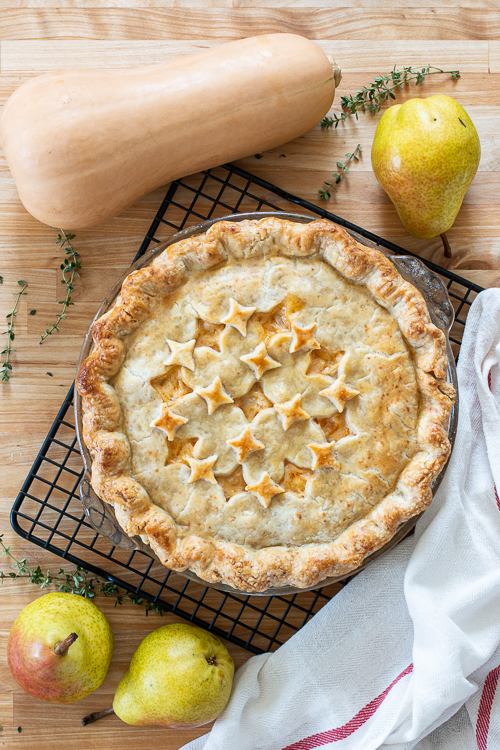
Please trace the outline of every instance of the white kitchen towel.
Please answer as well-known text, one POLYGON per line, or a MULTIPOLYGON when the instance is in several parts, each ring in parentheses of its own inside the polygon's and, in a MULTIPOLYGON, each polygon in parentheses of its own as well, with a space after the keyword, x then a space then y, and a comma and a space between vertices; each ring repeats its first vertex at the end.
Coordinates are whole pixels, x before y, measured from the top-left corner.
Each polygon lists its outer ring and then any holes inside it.
POLYGON ((350 750, 500 750, 500 643, 500 502, 495 487, 500 488, 500 289, 481 292, 469 312, 458 367, 460 401, 458 434, 448 470, 432 504, 417 525, 415 535, 372 563, 275 653, 252 657, 237 673, 231 700, 210 733, 186 745, 184 750, 303 750, 320 747, 350 750))

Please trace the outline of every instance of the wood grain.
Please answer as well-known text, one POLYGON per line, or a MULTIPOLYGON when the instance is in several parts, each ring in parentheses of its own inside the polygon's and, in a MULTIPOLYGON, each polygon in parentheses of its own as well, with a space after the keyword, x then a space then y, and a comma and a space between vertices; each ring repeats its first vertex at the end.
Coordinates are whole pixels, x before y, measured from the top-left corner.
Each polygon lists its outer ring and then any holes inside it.
MULTIPOLYGON (((309 12, 318 9, 331 9, 332 0, 316 0, 311 7, 312 0, 92 0, 92 12, 107 8, 195 9, 204 10, 211 7, 222 12, 218 17, 218 24, 223 25, 225 16, 231 9, 242 10, 247 8, 263 13, 270 8, 305 9, 309 12)), ((56 10, 60 8, 89 10, 88 0, 1 0, 0 6, 9 9, 47 9, 56 10)), ((387 22, 395 10, 404 11, 411 8, 431 8, 435 11, 445 8, 456 8, 456 0, 384 0, 383 8, 387 15, 387 22)), ((492 12, 499 8, 495 0, 462 0, 459 7, 492 12)), ((342 8, 376 8, 381 4, 376 0, 342 0, 342 8)), ((401 23, 401 30, 405 30, 404 18, 401 23)), ((413 38, 419 38, 416 33, 413 38)), ((419 37, 425 39, 424 34, 419 37)))
MULTIPOLYGON (((1 44, 0 68, 3 75, 15 75, 38 74, 67 67, 78 68, 124 68, 159 63, 187 54, 195 53, 226 41, 207 38, 194 40, 128 40, 60 40, 55 44, 49 40, 35 40, 5 41, 1 44)), ((392 69, 393 65, 427 65, 431 59, 433 65, 448 69, 460 68, 463 72, 488 72, 488 57, 489 49, 487 41, 429 41, 423 46, 419 41, 411 40, 406 41, 396 40, 382 47, 379 42, 369 39, 358 45, 347 40, 317 40, 318 45, 328 54, 339 60, 343 73, 357 72, 369 75, 392 69)))
POLYGON ((51 38, 50 39, 162 40, 206 39, 206 29, 217 23, 217 39, 229 40, 267 33, 286 32, 304 35, 311 39, 363 40, 382 36, 386 40, 414 39, 416 34, 425 33, 427 40, 487 40, 500 38, 500 11, 461 7, 443 8, 408 7, 395 9, 388 18, 387 8, 287 8, 242 8, 227 10, 222 17, 219 8, 193 8, 192 4, 184 8, 102 8, 90 13, 84 8, 56 8, 52 10, 8 9, 0 15, 0 38, 7 40, 51 38))
MULTIPOLYGON (((120 68, 160 62, 251 34, 290 31, 310 37, 337 59, 345 74, 335 100, 369 82, 376 73, 387 72, 396 64, 431 64, 462 70, 461 80, 454 82, 447 76, 437 76, 417 89, 410 86, 398 94, 398 100, 438 93, 451 94, 467 108, 480 134, 483 150, 480 168, 449 237, 455 253, 447 265, 483 286, 500 286, 500 105, 496 96, 500 80, 500 13, 497 0, 467 0, 456 7, 456 0, 383 0, 344 0, 339 8, 328 0, 277 0, 93 0, 91 9, 87 0, 0 0, 0 106, 19 85, 33 76, 65 67, 120 68)), ((83 258, 83 271, 74 293, 75 304, 57 334, 40 346, 37 341, 47 322, 55 319, 63 295, 55 230, 32 219, 22 206, 5 160, 0 151, 0 274, 5 278, 0 290, 0 319, 9 312, 18 278, 28 280, 28 294, 22 301, 17 319, 13 376, 9 385, 0 384, 0 532, 18 557, 57 570, 62 561, 17 537, 10 529, 8 512, 73 379, 82 338, 102 298, 131 262, 165 192, 160 188, 105 225, 77 233, 76 246, 83 258)), ((31 750, 133 749, 141 745, 152 749, 175 750, 208 729, 184 731, 126 727, 115 716, 84 730, 78 722, 83 714, 107 706, 137 644, 152 629, 177 618, 149 616, 129 604, 114 610, 112 601, 100 597, 97 602, 110 619, 116 642, 115 656, 106 681, 95 694, 73 706, 55 706, 39 702, 24 694, 12 680, 5 659, 9 628, 21 609, 42 592, 23 580, 0 586, 0 725, 0 748, 31 750)), ((255 158, 251 156, 241 161, 242 167, 319 205, 318 188, 348 151, 361 142, 365 153, 327 205, 334 212, 442 265, 444 261, 440 240, 422 241, 407 234, 370 168, 370 147, 379 116, 362 115, 357 123, 353 117, 336 131, 322 131, 319 126, 300 138, 255 158)), ((249 657, 248 652, 228 644, 238 666, 249 657)), ((0 568, 6 572, 9 563, 2 557, 0 568)))

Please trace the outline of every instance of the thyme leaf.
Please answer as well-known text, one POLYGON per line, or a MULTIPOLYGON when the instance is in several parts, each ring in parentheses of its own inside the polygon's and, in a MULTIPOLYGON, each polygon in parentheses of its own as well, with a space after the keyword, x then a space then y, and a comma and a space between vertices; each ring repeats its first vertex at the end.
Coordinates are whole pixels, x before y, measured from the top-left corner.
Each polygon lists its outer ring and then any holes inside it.
POLYGON ((75 234, 66 233, 63 229, 60 229, 56 242, 61 248, 65 248, 66 257, 60 267, 62 274, 61 284, 66 285, 66 298, 58 303, 63 306, 61 312, 57 317, 56 322, 47 325, 45 332, 40 338, 39 343, 40 344, 55 331, 59 331, 59 325, 64 318, 67 317, 66 312, 69 306, 74 305, 71 295, 73 291, 75 276, 80 276, 81 263, 79 260, 80 254, 76 252, 72 244, 75 234))
POLYGON ((358 120, 358 111, 376 113, 380 111, 382 103, 390 99, 395 99, 394 90, 402 89, 403 85, 415 80, 415 85, 420 85, 429 75, 448 74, 455 80, 461 76, 459 70, 444 70, 430 65, 419 68, 405 65, 402 70, 393 69, 389 74, 376 76, 373 82, 356 91, 354 95, 341 96, 341 102, 342 114, 335 113, 331 116, 326 116, 321 122, 321 128, 328 129, 333 127, 337 128, 340 123, 345 121, 349 116, 354 115, 358 120))
POLYGON ((14 293, 15 299, 15 303, 12 311, 6 315, 7 323, 7 330, 2 332, 0 335, 6 335, 8 342, 5 349, 0 352, 0 356, 5 355, 4 359, 0 367, 0 377, 3 382, 8 382, 12 374, 12 365, 10 362, 10 357, 12 352, 16 351, 12 346, 15 336, 13 329, 14 327, 14 320, 17 314, 20 298, 23 296, 28 285, 26 281, 21 280, 17 282, 21 289, 17 292, 14 293))
POLYGON ((144 607, 146 617, 152 611, 162 616, 164 611, 156 604, 145 600, 136 594, 130 593, 122 594, 116 584, 91 575, 88 571, 79 566, 68 572, 61 568, 56 574, 48 570, 44 572, 39 565, 35 568, 28 567, 26 558, 19 560, 12 554, 11 548, 6 546, 3 541, 3 534, 0 534, 0 543, 1 557, 7 556, 12 560, 10 572, 6 573, 0 570, 0 583, 8 579, 14 579, 27 578, 33 584, 42 589, 53 586, 63 593, 71 593, 82 596, 87 599, 92 600, 98 594, 114 598, 115 602, 114 606, 120 606, 127 602, 144 607))
POLYGON ((359 143, 354 151, 355 152, 344 154, 347 158, 344 163, 338 161, 337 166, 339 170, 337 173, 333 173, 333 182, 324 182, 324 187, 319 188, 319 197, 325 200, 329 199, 331 196, 331 190, 337 191, 336 185, 340 183, 344 175, 350 173, 348 166, 352 160, 359 161, 363 149, 359 143))

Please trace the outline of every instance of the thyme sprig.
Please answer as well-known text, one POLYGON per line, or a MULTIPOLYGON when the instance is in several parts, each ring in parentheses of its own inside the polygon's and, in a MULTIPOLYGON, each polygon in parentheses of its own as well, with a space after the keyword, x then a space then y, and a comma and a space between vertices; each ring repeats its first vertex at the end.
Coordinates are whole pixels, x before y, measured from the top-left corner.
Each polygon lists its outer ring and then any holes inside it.
POLYGON ((327 201, 331 196, 331 190, 337 191, 336 185, 340 183, 344 175, 350 173, 348 166, 352 160, 359 161, 362 152, 362 148, 360 144, 358 144, 353 153, 344 154, 347 158, 344 163, 338 161, 337 166, 340 171, 336 173, 333 173, 334 182, 324 182, 325 188, 321 187, 319 190, 319 197, 327 201))
POLYGON ((356 91, 354 95, 341 96, 341 105, 343 112, 339 114, 335 113, 331 116, 326 116, 321 122, 321 128, 328 129, 332 127, 337 128, 340 123, 345 121, 349 116, 354 115, 358 120, 358 111, 374 113, 380 111, 382 103, 387 100, 396 98, 394 89, 402 89, 403 85, 415 80, 415 85, 421 84, 428 76, 440 74, 450 74, 453 79, 457 79, 461 76, 459 70, 445 70, 429 65, 418 69, 412 66, 404 66, 402 70, 393 69, 389 74, 376 76, 372 83, 356 91))
POLYGON ((144 599, 133 593, 120 594, 120 590, 116 584, 91 575, 87 570, 78 566, 72 571, 67 572, 60 568, 57 575, 48 570, 44 573, 40 566, 33 568, 28 567, 26 559, 18 560, 12 553, 10 547, 5 546, 2 533, 0 535, 0 548, 2 552, 1 557, 8 556, 12 561, 12 571, 8 573, 0 572, 0 582, 9 579, 27 578, 32 583, 43 589, 53 586, 63 593, 71 593, 82 596, 87 599, 91 600, 98 594, 115 598, 115 607, 127 601, 135 605, 144 607, 146 616, 152 611, 162 616, 164 612, 159 606, 144 599))
POLYGON ((8 339, 8 342, 5 349, 0 352, 0 356, 6 355, 0 369, 1 377, 2 382, 8 382, 10 378, 12 370, 12 365, 10 362, 10 357, 12 352, 16 351, 12 346, 15 336, 13 329, 14 327, 14 320, 17 315, 20 298, 23 296, 28 285, 26 281, 20 279, 17 283, 21 288, 19 291, 14 293, 15 299, 15 303, 12 311, 5 316, 8 322, 7 326, 7 330, 2 332, 2 335, 7 335, 8 339))
POLYGON ((80 275, 81 263, 78 259, 81 255, 76 252, 72 244, 75 234, 66 233, 63 229, 60 229, 56 242, 61 248, 65 248, 66 257, 60 267, 62 271, 62 276, 61 283, 66 286, 66 298, 58 303, 64 306, 61 312, 58 316, 55 323, 47 325, 45 332, 41 337, 39 343, 40 344, 55 331, 59 331, 59 325, 64 318, 67 317, 66 312, 69 306, 74 305, 71 297, 74 286, 75 275, 80 275))

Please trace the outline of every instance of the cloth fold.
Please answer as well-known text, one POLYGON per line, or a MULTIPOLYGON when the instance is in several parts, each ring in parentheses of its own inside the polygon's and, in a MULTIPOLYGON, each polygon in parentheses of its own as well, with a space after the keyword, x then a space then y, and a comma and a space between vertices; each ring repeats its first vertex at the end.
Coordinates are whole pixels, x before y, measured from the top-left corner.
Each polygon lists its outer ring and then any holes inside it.
POLYGON ((415 535, 373 562, 275 653, 252 657, 237 673, 231 700, 210 733, 186 745, 184 750, 301 750, 318 747, 357 750, 496 750, 500 749, 500 597, 500 502, 496 488, 500 488, 500 289, 490 289, 478 295, 469 312, 458 367, 460 404, 457 436, 447 472, 430 508, 417 524, 415 535))

